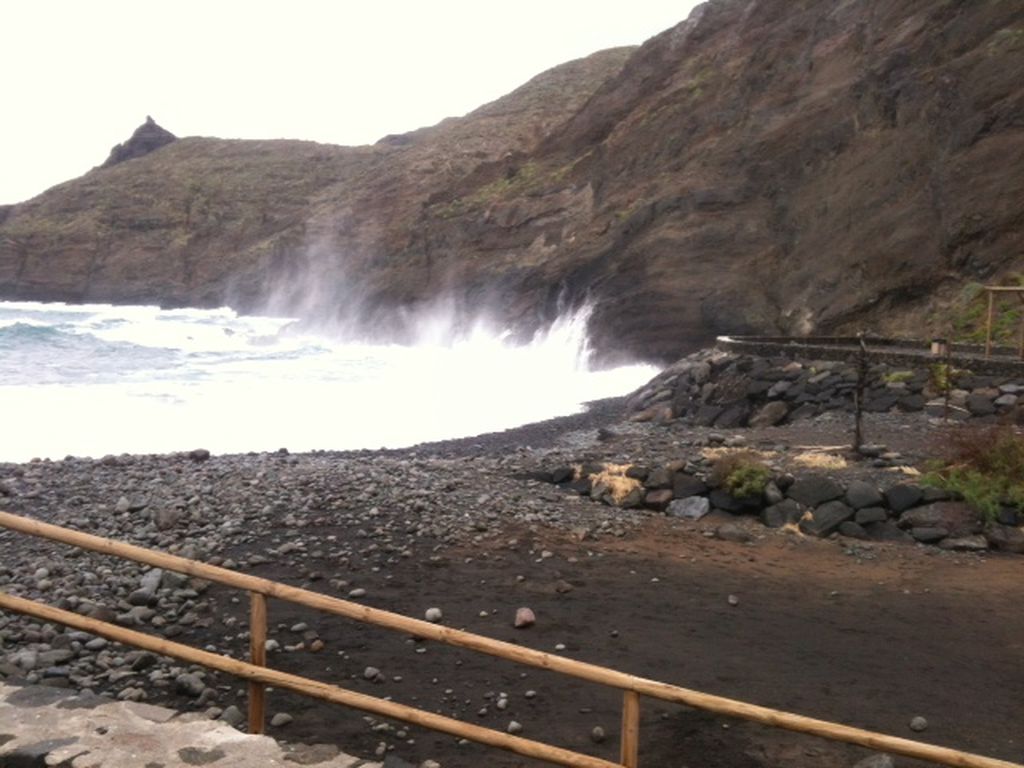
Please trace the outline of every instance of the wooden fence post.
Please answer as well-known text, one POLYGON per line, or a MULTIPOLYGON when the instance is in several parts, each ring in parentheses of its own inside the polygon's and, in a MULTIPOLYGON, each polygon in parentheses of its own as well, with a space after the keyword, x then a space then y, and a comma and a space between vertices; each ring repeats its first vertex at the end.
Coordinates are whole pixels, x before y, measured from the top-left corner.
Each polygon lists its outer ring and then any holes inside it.
MULTIPOLYGON (((266 667, 267 610, 266 597, 256 592, 250 592, 250 664, 266 667)), ((249 709, 248 713, 249 731, 253 734, 260 734, 264 733, 265 715, 265 688, 263 683, 251 680, 249 684, 249 709)))
POLYGON ((985 358, 988 359, 991 355, 993 331, 994 298, 995 292, 991 290, 987 290, 988 298, 988 304, 986 320, 986 331, 985 358))
POLYGON ((625 690, 623 698, 620 762, 625 768, 638 768, 639 732, 640 698, 639 694, 633 691, 625 690))
POLYGON ((858 347, 856 369, 856 383, 854 391, 854 435, 852 448, 854 453, 859 453, 863 442, 862 421, 863 417, 864 393, 866 386, 868 370, 867 349, 863 333, 858 333, 858 347))

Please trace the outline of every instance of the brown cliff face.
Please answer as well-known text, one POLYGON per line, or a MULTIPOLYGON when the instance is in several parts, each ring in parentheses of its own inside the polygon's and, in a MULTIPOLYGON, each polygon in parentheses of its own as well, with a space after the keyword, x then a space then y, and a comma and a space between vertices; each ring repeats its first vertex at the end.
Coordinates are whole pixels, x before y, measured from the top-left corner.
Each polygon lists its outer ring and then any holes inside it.
POLYGON ((1024 267, 1024 6, 1011 2, 960 3, 926 0, 845 3, 780 0, 720 0, 698 8, 690 20, 650 41, 528 160, 534 183, 507 192, 495 184, 457 191, 448 203, 466 206, 435 241, 458 252, 487 254, 490 270, 515 272, 525 253, 545 251, 540 265, 546 284, 562 283, 573 299, 588 294, 598 303, 593 325, 599 346, 607 351, 624 348, 667 359, 720 332, 765 331, 795 333, 861 327, 927 333, 946 329, 920 327, 927 310, 968 281, 991 279, 1024 267))
POLYGON ((942 332, 941 307, 965 282, 997 279, 1024 267, 1024 7, 1014 0, 963 3, 952 0, 711 0, 684 22, 633 51, 606 52, 546 73, 510 95, 467 116, 358 149, 300 143, 183 139, 132 163, 88 174, 15 208, 0 226, 0 296, 237 305, 332 314, 390 334, 400 334, 406 312, 446 296, 467 316, 486 309, 528 332, 566 306, 592 301, 594 341, 603 353, 669 359, 723 331, 800 332, 859 329, 942 332))
POLYGON ((234 141, 199 138, 178 139, 133 160, 99 168, 12 208, 0 228, 0 297, 45 300, 132 302, 206 306, 228 303, 241 309, 339 313, 359 291, 351 283, 365 273, 385 281, 393 262, 390 255, 405 244, 424 200, 480 164, 531 149, 552 127, 567 120, 605 79, 620 68, 632 49, 625 48, 601 52, 542 74, 511 94, 466 116, 366 147, 343 147, 296 141, 234 141))

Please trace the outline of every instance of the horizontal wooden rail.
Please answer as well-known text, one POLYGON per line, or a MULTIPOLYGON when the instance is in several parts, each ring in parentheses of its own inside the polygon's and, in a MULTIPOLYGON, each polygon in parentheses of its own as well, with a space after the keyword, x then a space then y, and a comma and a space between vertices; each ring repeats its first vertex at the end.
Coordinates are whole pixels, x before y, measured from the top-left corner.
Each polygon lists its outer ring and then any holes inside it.
POLYGON ((117 626, 30 600, 12 596, 0 591, 0 608, 18 612, 65 625, 158 654, 224 672, 260 684, 274 686, 453 735, 510 751, 514 753, 574 768, 622 768, 618 764, 447 717, 292 674, 270 669, 117 626))
POLYGON ((1023 765, 817 719, 634 676, 592 664, 546 653, 336 598, 183 558, 63 528, 0 511, 0 526, 24 533, 58 541, 89 550, 133 560, 292 602, 359 621, 433 640, 663 700, 767 725, 959 768, 1024 768, 1023 765))

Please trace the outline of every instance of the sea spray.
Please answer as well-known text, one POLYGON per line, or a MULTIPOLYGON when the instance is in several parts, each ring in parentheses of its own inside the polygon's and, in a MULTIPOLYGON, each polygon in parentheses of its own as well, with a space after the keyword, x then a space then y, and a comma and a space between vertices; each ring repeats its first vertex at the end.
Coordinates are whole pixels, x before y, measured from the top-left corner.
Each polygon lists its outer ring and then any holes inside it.
POLYGON ((0 396, 5 422, 0 460, 21 461, 31 458, 179 451, 201 446, 217 452, 395 447, 498 430, 577 411, 587 401, 625 393, 653 376, 655 369, 640 365, 600 371, 590 368, 586 336, 587 310, 561 317, 526 344, 515 344, 510 334, 481 321, 456 328, 439 317, 419 325, 422 335, 415 345, 379 344, 333 338, 303 330, 289 317, 242 316, 226 308, 213 310, 0 302, 0 396))

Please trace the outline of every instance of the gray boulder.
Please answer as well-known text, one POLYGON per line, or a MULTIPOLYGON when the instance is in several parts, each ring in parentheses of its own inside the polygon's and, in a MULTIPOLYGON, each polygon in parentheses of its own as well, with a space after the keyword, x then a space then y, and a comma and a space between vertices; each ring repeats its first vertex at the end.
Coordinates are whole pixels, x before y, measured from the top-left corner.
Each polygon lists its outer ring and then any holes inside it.
POLYGON ((1024 530, 1018 527, 995 524, 989 525, 985 532, 985 537, 992 548, 1002 551, 1020 554, 1024 554, 1024 530))
POLYGON ((796 480, 786 491, 788 497, 807 507, 817 507, 826 502, 838 499, 844 495, 844 489, 839 483, 831 478, 820 475, 807 475, 796 480))
POLYGON ((754 414, 750 419, 749 424, 752 427, 763 427, 776 425, 783 421, 787 415, 789 410, 788 406, 783 401, 776 400, 767 403, 754 414))
POLYGON ((800 528, 804 533, 820 537, 826 537, 838 530, 841 524, 852 519, 855 513, 853 509, 841 501, 829 501, 816 508, 811 517, 802 519, 800 523, 800 528))
POLYGON ((673 496, 677 499, 683 499, 688 497, 706 494, 708 490, 707 484, 701 479, 692 475, 682 472, 677 472, 672 478, 672 486, 673 496))
POLYGON ((883 522, 888 519, 888 512, 882 507, 876 506, 857 510, 854 520, 858 524, 862 526, 872 523, 883 522))
POLYGON ((880 491, 873 484, 860 480, 854 480, 848 485, 845 496, 845 500, 848 505, 857 510, 869 507, 875 507, 880 506, 883 502, 883 497, 880 491))
POLYGON ((891 487, 884 492, 887 505, 893 512, 900 513, 918 504, 922 500, 923 493, 920 487, 910 484, 898 484, 891 487))
POLYGON ((764 509, 761 514, 761 522, 766 526, 772 528, 780 528, 789 523, 797 523, 801 518, 804 511, 800 504, 791 499, 786 499, 764 509))
POLYGON ((666 512, 670 516, 693 520, 698 520, 707 515, 710 511, 710 503, 707 497, 700 496, 693 496, 682 499, 676 499, 669 504, 666 512))

